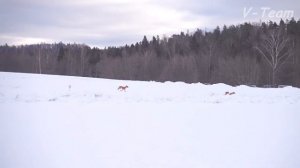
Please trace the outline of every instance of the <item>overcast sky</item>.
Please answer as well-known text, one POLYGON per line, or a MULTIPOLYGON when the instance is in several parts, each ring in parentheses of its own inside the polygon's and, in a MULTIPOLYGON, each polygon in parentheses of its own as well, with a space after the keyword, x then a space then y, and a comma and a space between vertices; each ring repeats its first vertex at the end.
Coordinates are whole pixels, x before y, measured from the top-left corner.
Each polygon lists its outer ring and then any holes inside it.
POLYGON ((287 16, 289 11, 293 11, 294 16, 298 21, 300 10, 300 0, 204 0, 0 0, 0 44, 6 43, 11 45, 28 44, 44 42, 50 43, 55 42, 74 43, 84 43, 93 46, 103 47, 106 46, 117 46, 134 43, 141 40, 144 34, 150 37, 154 35, 170 35, 174 33, 186 32, 188 29, 191 33, 197 28, 210 30, 218 25, 221 27, 225 25, 264 20, 278 20, 278 16, 284 16, 280 11, 286 12, 287 16), (271 9, 275 11, 275 14, 270 14, 271 9))

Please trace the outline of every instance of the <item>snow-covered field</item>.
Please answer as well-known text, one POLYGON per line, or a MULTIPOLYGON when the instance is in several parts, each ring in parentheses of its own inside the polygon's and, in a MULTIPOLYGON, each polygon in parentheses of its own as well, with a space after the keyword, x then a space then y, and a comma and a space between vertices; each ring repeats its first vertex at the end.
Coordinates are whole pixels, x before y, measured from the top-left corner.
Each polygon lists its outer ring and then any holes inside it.
POLYGON ((169 82, 163 83, 111 80, 47 75, 12 73, 6 73, 0 72, 0 168, 300 168, 300 89, 291 87, 276 89, 251 88, 246 86, 233 87, 222 84, 211 85, 176 83, 169 82), (124 92, 116 90, 121 85, 129 85, 128 91, 124 92), (224 95, 226 91, 237 93, 232 95, 224 95))

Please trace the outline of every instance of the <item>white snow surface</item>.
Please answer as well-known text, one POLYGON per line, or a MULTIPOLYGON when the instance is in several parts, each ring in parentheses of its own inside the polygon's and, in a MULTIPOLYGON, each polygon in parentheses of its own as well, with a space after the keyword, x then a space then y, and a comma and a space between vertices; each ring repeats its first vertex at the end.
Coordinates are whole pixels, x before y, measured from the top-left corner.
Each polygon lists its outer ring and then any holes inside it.
POLYGON ((180 82, 167 82, 163 83, 134 81, 99 79, 50 75, 11 73, 0 72, 0 168, 300 168, 300 89, 292 87, 263 89, 244 86, 233 87, 223 84, 207 85, 199 84, 187 84, 180 82), (129 85, 128 91, 124 92, 116 90, 121 85, 129 85), (226 91, 237 93, 233 95, 224 95, 226 91))

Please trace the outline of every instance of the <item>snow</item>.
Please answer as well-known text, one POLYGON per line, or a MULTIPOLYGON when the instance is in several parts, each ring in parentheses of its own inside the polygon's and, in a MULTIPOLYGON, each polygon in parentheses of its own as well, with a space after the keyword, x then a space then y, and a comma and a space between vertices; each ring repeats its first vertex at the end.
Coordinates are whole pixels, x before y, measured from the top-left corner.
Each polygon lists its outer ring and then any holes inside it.
POLYGON ((223 84, 207 85, 199 84, 187 84, 180 82, 167 82, 163 83, 153 82, 129 81, 32 74, 10 73, 0 72, 0 168, 80 168, 84 167, 91 168, 222 168, 300 168, 300 89, 291 87, 262 89, 243 86, 233 87, 223 84), (128 91, 124 92, 116 90, 121 85, 129 85, 128 91), (228 91, 237 93, 231 96, 223 94, 228 91))

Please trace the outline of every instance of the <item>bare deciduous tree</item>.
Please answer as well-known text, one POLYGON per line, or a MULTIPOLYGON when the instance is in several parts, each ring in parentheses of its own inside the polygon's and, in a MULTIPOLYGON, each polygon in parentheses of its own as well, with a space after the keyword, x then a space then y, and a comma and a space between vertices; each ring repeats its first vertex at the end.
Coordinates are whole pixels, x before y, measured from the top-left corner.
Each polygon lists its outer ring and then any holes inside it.
POLYGON ((200 50, 202 57, 204 63, 205 61, 205 72, 201 72, 205 74, 205 82, 208 83, 212 83, 212 70, 213 58, 214 58, 216 53, 217 41, 215 36, 211 33, 206 33, 206 37, 202 39, 204 40, 203 43, 202 47, 203 47, 201 51, 200 50))
POLYGON ((81 76, 84 76, 84 70, 85 66, 84 68, 85 62, 86 49, 87 48, 83 45, 80 46, 80 52, 81 50, 80 55, 80 70, 81 76))
POLYGON ((40 45, 42 44, 38 45, 38 56, 37 54, 38 58, 37 57, 38 61, 38 66, 39 72, 37 73, 41 74, 42 73, 41 62, 41 49, 42 45, 40 45))
POLYGON ((272 69, 272 84, 274 87, 275 83, 276 73, 279 69, 281 65, 283 65, 291 54, 291 47, 289 44, 289 38, 288 38, 285 30, 283 29, 274 29, 269 31, 266 35, 264 35, 261 43, 259 46, 255 46, 255 49, 259 52, 261 56, 263 56, 272 69))

